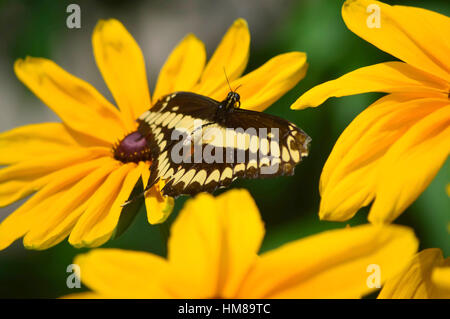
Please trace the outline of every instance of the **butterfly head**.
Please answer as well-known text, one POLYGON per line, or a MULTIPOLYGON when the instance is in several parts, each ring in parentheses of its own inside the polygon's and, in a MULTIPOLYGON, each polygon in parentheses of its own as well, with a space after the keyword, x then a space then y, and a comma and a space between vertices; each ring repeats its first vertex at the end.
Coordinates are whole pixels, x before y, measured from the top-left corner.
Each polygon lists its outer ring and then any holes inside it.
POLYGON ((226 99, 230 102, 233 107, 239 107, 240 105, 240 96, 237 92, 233 91, 229 92, 226 99))
POLYGON ((225 108, 227 110, 231 110, 235 108, 239 108, 240 106, 240 95, 236 92, 237 90, 241 85, 240 85, 233 90, 231 87, 225 68, 224 67, 224 72, 226 80, 230 89, 230 91, 227 96, 225 100, 221 103, 225 108))
POLYGON ((230 91, 227 96, 225 100, 222 102, 226 109, 229 110, 233 109, 234 108, 239 108, 240 106, 240 95, 234 91, 230 91))

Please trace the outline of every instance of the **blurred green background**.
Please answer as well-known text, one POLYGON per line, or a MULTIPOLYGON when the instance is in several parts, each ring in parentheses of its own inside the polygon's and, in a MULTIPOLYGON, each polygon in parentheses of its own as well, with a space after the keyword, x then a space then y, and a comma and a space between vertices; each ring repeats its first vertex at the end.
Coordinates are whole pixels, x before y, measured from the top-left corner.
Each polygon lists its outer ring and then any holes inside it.
MULTIPOLYGON (((113 101, 95 65, 90 38, 97 20, 113 17, 122 21, 140 45, 146 59, 151 88, 154 84, 159 69, 170 51, 187 32, 193 32, 204 41, 210 55, 231 23, 238 17, 247 18, 252 36, 250 59, 247 71, 254 69, 276 54, 295 50, 307 52, 310 66, 305 79, 266 111, 291 120, 306 131, 313 138, 310 155, 297 169, 294 177, 236 182, 231 187, 248 189, 255 199, 266 225, 266 234, 261 251, 272 249, 286 242, 331 228, 344 227, 345 223, 319 221, 317 213, 319 201, 318 183, 322 167, 339 135, 357 114, 377 98, 380 94, 369 94, 329 100, 320 108, 294 112, 288 108, 298 96, 313 86, 336 77, 359 67, 393 59, 347 30, 341 18, 340 9, 343 1, 319 0, 188 1, 184 0, 168 1, 5 1, 0 3, 0 33, 1 37, 0 66, 0 85, 1 103, 0 132, 25 124, 58 120, 55 116, 15 78, 12 65, 15 59, 29 55, 50 58, 70 72, 91 83, 108 98, 113 101), (81 29, 67 29, 66 24, 66 7, 70 2, 81 5, 81 29)), ((65 242, 43 252, 25 250, 20 239, 6 250, 0 252, 0 298, 29 297, 55 297, 74 292, 66 287, 66 266, 71 264, 74 256, 87 250, 73 248, 65 242)), ((448 161, 425 192, 396 222, 413 227, 421 241, 421 248, 440 247, 446 256, 450 255, 448 227, 450 220, 450 203, 445 191, 445 184, 450 181, 450 165, 448 161)), ((148 225, 145 212, 141 211, 128 231, 118 239, 109 242, 104 246, 147 251, 162 255, 165 251, 159 227, 148 225)), ((450 1, 425 0, 419 1, 386 1, 392 3, 418 6, 450 15, 450 1)), ((353 225, 366 223, 368 208, 363 210, 347 223, 353 225)), ((0 221, 18 207, 19 203, 0 209, 0 221)), ((173 221, 187 198, 176 200, 176 207, 168 223, 173 221)))

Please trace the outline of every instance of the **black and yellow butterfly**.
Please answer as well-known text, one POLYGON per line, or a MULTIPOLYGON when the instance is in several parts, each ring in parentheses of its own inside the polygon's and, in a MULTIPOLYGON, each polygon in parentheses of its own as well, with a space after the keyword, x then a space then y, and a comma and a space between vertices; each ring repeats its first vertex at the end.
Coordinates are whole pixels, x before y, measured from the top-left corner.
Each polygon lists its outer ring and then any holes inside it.
POLYGON ((275 116, 250 110, 240 109, 240 95, 232 90, 221 103, 208 97, 188 92, 176 92, 165 96, 158 100, 152 108, 140 116, 138 120, 139 125, 138 132, 145 137, 151 153, 151 171, 147 189, 160 180, 166 181, 162 190, 163 194, 175 197, 185 194, 192 195, 202 192, 212 192, 220 187, 226 187, 237 178, 262 178, 293 174, 295 166, 308 154, 308 149, 311 138, 291 122, 275 116), (181 132, 185 132, 184 139, 188 138, 192 142, 191 151, 183 155, 183 161, 173 159, 175 148, 180 148, 179 140, 174 140, 173 135, 181 136, 181 132), (213 145, 211 153, 214 157, 222 160, 212 162, 204 159, 196 160, 194 148, 198 147, 200 154, 213 145), (215 139, 207 134, 212 128, 226 136, 233 135, 234 139, 215 139), (268 167, 274 163, 278 165, 268 173, 263 171, 263 167, 268 167), (264 128, 267 132, 266 137, 258 134, 264 128), (195 137, 198 132, 202 138, 199 143, 195 137), (194 124, 196 120, 204 123, 199 127, 194 124), (277 129, 278 136, 274 136, 273 129, 277 129), (235 157, 233 161, 226 160, 231 156, 235 157), (255 153, 264 155, 267 157, 255 156, 255 153))

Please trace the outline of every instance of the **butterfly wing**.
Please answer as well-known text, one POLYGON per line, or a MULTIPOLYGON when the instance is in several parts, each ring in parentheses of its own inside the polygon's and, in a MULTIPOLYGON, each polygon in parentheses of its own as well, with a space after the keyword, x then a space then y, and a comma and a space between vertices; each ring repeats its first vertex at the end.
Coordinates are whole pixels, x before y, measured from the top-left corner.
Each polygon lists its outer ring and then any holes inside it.
MULTIPOLYGON (((152 108, 140 116, 138 120, 139 125, 138 130, 146 139, 151 152, 152 162, 150 169, 151 171, 147 189, 161 179, 169 181, 179 172, 181 168, 187 169, 193 168, 191 163, 178 163, 173 161, 170 155, 173 149, 180 140, 172 137, 180 137, 180 133, 185 132, 184 137, 194 130, 195 120, 207 123, 212 122, 217 112, 219 102, 204 96, 189 92, 176 92, 165 96, 158 100, 152 108)), ((163 190, 164 195, 169 195, 175 197, 181 194, 188 194, 180 189, 179 193, 170 189, 168 187, 163 190)))
POLYGON ((293 174, 295 165, 299 163, 303 157, 308 155, 308 144, 310 139, 304 132, 288 121, 272 115, 248 110, 235 109, 218 117, 219 102, 203 96, 186 92, 179 92, 164 97, 150 110, 140 117, 139 131, 146 137, 152 152, 152 163, 149 183, 150 187, 159 180, 164 180, 166 184, 162 190, 165 195, 176 197, 183 194, 193 195, 203 191, 212 192, 219 187, 227 187, 235 178, 262 178, 293 174), (189 141, 187 151, 181 156, 179 150, 187 150, 180 144, 180 140, 189 141))
POLYGON ((232 113, 226 117, 225 126, 236 131, 243 129, 245 132, 245 138, 250 137, 250 145, 239 143, 241 151, 243 145, 245 150, 246 166, 243 171, 237 170, 235 173, 237 177, 252 178, 266 178, 287 175, 294 175, 294 170, 296 165, 301 162, 302 158, 308 156, 311 139, 305 132, 292 123, 286 120, 276 116, 264 113, 242 109, 234 109, 232 113), (257 134, 253 134, 256 130, 257 134))

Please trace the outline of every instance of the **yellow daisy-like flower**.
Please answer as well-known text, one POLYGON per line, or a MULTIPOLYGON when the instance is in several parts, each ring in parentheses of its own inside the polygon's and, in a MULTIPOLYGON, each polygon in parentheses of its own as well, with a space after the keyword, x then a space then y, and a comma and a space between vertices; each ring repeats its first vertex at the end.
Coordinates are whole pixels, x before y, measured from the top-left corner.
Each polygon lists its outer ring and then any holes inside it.
POLYGON ((388 280, 386 282, 378 297, 380 299, 450 299, 450 258, 443 259, 442 250, 435 248, 424 250, 417 254, 399 274, 388 280))
POLYGON ((264 226, 257 207, 248 192, 244 190, 231 190, 215 198, 208 194, 201 194, 187 202, 172 226, 168 243, 168 259, 148 253, 115 249, 98 249, 76 257, 74 263, 80 266, 80 279, 93 291, 69 296, 81 298, 358 298, 374 290, 368 286, 368 277, 372 274, 367 270, 369 265, 378 265, 382 281, 390 278, 401 270, 416 252, 418 243, 412 230, 406 227, 390 225, 382 226, 368 225, 329 231, 286 244, 274 250, 257 255, 264 235, 264 226))
POLYGON ((384 92, 389 94, 374 103, 353 120, 337 141, 323 169, 320 182, 321 202, 319 215, 321 219, 341 221, 351 218, 360 208, 373 202, 369 216, 370 221, 376 223, 392 222, 422 193, 447 159, 450 149, 450 44, 448 36, 450 32, 450 18, 424 9, 402 6, 392 6, 372 0, 353 0, 345 2, 342 8, 343 19, 350 30, 373 45, 403 61, 386 62, 358 69, 339 78, 317 86, 305 93, 292 106, 293 110, 318 106, 330 97, 338 97, 368 92, 384 92), (379 24, 371 24, 376 21, 378 12, 379 24))
MULTIPOLYGON (((259 68, 241 77, 248 61, 250 37, 246 22, 238 18, 230 28, 207 64, 204 44, 192 35, 186 36, 172 52, 160 72, 152 99, 149 92, 143 55, 136 42, 118 20, 100 21, 94 31, 92 39, 95 59, 103 77, 117 104, 116 108, 87 83, 68 73, 51 61, 43 58, 28 58, 16 61, 14 68, 18 78, 61 118, 62 123, 47 123, 25 126, 0 134, 0 165, 9 165, 0 170, 0 206, 6 206, 30 194, 36 192, 29 200, 4 220, 0 226, 0 249, 4 249, 23 235, 26 248, 45 249, 56 244, 69 235, 69 242, 75 246, 97 246, 107 241, 114 232, 122 211, 121 205, 128 199, 132 190, 142 176, 143 184, 148 180, 150 163, 145 141, 136 133, 137 125, 135 120, 161 96, 176 91, 191 91, 221 100, 226 95, 228 88, 224 74, 225 69, 233 87, 241 84, 240 92, 243 108, 262 111, 295 85, 305 74, 307 66, 305 53, 295 52, 278 55, 259 68)), ((159 193, 160 185, 156 185, 149 193, 146 199, 148 220, 151 224, 164 222, 173 207, 173 199, 164 197, 159 193)))

